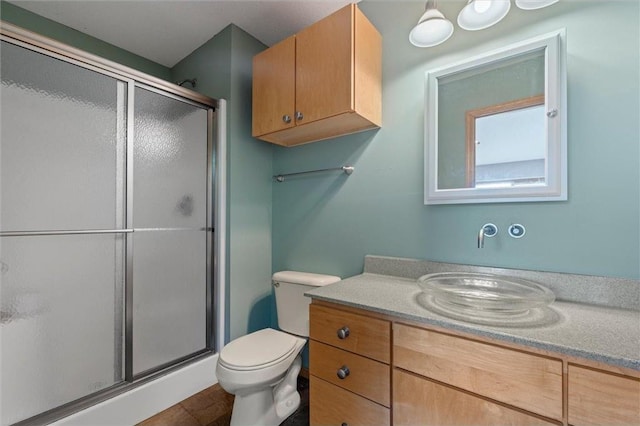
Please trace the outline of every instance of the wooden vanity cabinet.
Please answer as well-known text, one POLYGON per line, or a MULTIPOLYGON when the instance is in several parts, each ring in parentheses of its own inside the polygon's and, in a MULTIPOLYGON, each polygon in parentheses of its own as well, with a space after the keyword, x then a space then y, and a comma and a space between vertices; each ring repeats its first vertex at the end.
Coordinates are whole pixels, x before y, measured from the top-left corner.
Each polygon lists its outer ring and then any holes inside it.
POLYGON ((310 419, 312 425, 432 425, 436 426, 463 425, 487 426, 498 425, 524 426, 533 425, 610 425, 623 426, 640 425, 640 372, 519 345, 494 341, 470 334, 450 331, 346 306, 314 300, 310 307, 310 419), (337 371, 346 366, 352 374, 344 379, 338 378, 337 371))
POLYGON ((390 355, 391 325, 389 321, 330 307, 311 304, 310 310, 310 425, 391 425, 390 404, 390 355))
POLYGON ((255 56, 253 60, 253 105, 252 136, 282 146, 291 146, 379 127, 381 123, 381 36, 355 4, 351 4, 255 56))
POLYGON ((591 425, 629 425, 640 425, 640 378, 621 375, 569 363, 568 370, 568 418, 569 424, 574 426, 591 425))

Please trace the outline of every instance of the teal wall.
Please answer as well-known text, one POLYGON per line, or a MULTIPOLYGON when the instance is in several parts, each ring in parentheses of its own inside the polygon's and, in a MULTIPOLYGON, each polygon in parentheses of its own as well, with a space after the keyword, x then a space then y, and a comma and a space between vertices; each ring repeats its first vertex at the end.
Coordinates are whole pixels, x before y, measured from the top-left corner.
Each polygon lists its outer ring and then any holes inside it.
POLYGON ((251 99, 252 59, 255 54, 265 49, 264 45, 235 25, 230 25, 172 68, 172 79, 177 80, 194 77, 198 79, 196 90, 213 98, 224 98, 228 100, 228 246, 227 329, 227 341, 270 325, 272 304, 271 289, 271 201, 272 145, 251 138, 251 99))
POLYGON ((0 1, 0 19, 23 28, 83 50, 165 80, 170 80, 170 72, 169 68, 93 37, 56 22, 35 14, 5 1, 0 1))
MULTIPOLYGON (((636 278, 640 278, 640 237, 639 66, 640 62, 639 5, 638 1, 562 2, 546 9, 526 12, 514 7, 504 21, 487 30, 469 33, 458 28, 450 40, 436 48, 422 49, 409 45, 408 33, 423 11, 423 2, 363 1, 359 7, 383 35, 383 122, 382 129, 296 147, 274 149, 274 172, 282 173, 353 164, 356 170, 350 177, 336 173, 319 174, 273 184, 273 271, 289 269, 349 276, 362 272, 364 254, 373 254, 417 258, 458 263, 636 278), (569 201, 559 202, 424 206, 423 197, 424 74, 428 70, 564 27, 568 30, 568 141, 569 201), (502 232, 496 237, 485 242, 485 249, 476 248, 477 232, 485 222, 495 222, 502 232), (513 222, 525 224, 528 233, 520 240, 509 238, 505 230, 513 222)), ((440 9, 453 21, 461 7, 461 2, 440 2, 440 9)))

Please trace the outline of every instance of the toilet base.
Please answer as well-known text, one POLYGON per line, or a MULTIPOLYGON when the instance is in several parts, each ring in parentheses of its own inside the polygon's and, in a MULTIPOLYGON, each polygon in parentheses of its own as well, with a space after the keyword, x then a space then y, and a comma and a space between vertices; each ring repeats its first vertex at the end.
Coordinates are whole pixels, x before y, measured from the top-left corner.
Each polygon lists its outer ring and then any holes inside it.
POLYGON ((242 392, 236 393, 231 417, 230 426, 245 426, 249 425, 262 426, 278 426, 300 406, 300 395, 297 390, 297 377, 301 368, 301 356, 298 355, 282 380, 276 385, 246 393, 242 392))

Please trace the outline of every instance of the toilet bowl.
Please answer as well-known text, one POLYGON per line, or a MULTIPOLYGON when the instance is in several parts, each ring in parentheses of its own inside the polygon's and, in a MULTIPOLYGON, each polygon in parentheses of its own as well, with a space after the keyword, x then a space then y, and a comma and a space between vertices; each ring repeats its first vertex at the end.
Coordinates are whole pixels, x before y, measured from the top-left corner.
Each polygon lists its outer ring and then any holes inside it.
POLYGON ((219 382, 226 391, 235 395, 231 425, 278 425, 296 410, 300 402, 300 397, 297 391, 297 377, 301 367, 300 353, 307 340, 268 328, 244 336, 232 342, 221 351, 216 371, 219 382))
POLYGON ((243 336, 232 341, 221 350, 216 368, 217 379, 222 388, 235 396, 230 426, 263 425, 278 426, 300 406, 300 396, 297 390, 297 378, 301 368, 301 353, 308 335, 308 307, 310 299, 303 294, 311 288, 340 281, 340 277, 291 271, 283 271, 273 275, 278 315, 278 325, 283 331, 267 328, 243 336))

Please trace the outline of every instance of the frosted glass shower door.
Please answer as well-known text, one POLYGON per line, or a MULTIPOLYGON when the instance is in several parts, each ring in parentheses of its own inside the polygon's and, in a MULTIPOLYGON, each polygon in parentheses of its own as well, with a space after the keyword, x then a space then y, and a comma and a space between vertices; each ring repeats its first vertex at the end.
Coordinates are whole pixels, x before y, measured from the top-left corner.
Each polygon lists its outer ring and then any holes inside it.
POLYGON ((124 226, 122 173, 125 163, 125 144, 127 83, 4 41, 0 50, 0 97, 2 117, 0 136, 0 328, 1 425, 12 424, 109 387, 123 380, 123 328, 124 235, 114 231, 124 226))
POLYGON ((209 156, 207 128, 208 110, 200 106, 137 86, 134 94, 135 132, 133 151, 133 208, 132 213, 134 231, 132 243, 133 260, 132 325, 132 373, 135 377, 206 349, 207 345, 207 247, 209 206, 207 190, 209 156))

